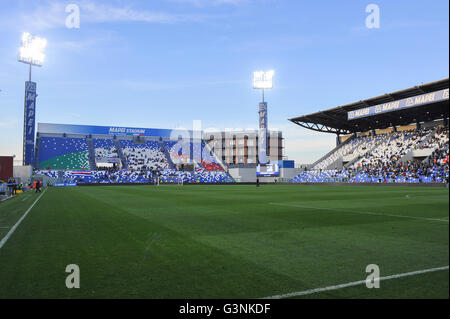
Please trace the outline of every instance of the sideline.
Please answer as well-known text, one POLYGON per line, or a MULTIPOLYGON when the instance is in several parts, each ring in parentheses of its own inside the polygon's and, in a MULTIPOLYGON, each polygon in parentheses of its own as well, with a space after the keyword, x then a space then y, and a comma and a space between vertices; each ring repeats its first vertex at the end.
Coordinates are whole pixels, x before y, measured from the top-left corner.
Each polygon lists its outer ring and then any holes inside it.
MULTIPOLYGON (((359 281, 351 282, 343 284, 314 289, 303 291, 271 296, 262 298, 263 299, 279 299, 300 296, 323 292, 326 291, 336 290, 349 287, 361 285, 366 283, 366 280, 361 280, 359 281)), ((416 275, 444 270, 448 270, 450 266, 439 267, 433 268, 404 273, 387 276, 378 278, 380 281, 393 279, 416 275)))
POLYGON ((7 241, 11 236, 23 220, 28 214, 34 206, 44 194, 47 190, 49 188, 45 188, 41 195, 38 197, 28 209, 17 222, 9 231, 6 235, 0 242, 0 249, 4 246, 7 241))

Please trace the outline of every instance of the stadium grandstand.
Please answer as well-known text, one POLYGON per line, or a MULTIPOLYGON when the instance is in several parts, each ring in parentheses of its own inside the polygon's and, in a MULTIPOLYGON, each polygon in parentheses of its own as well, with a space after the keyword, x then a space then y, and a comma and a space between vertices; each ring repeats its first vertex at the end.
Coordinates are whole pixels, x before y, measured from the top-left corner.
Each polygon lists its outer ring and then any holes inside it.
POLYGON ((449 132, 448 128, 449 108, 449 78, 418 86, 322 111, 290 119, 290 121, 302 127, 319 132, 336 134, 337 146, 304 170, 290 181, 294 183, 448 183, 449 176, 449 132))
POLYGON ((48 184, 67 186, 81 184, 100 184, 179 183, 229 183, 234 181, 228 172, 227 168, 205 143, 201 138, 194 139, 192 132, 187 131, 183 132, 174 130, 127 128, 39 123, 37 135, 34 178, 44 178, 48 184), (187 133, 189 138, 181 138, 187 133))

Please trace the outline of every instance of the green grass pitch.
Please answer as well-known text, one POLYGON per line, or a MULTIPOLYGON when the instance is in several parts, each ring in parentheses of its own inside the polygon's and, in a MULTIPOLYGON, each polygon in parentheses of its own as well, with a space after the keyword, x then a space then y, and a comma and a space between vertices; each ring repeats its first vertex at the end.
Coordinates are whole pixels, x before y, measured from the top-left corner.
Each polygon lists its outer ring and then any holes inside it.
MULTIPOLYGON (((302 291, 366 279, 365 267, 369 264, 379 264, 381 277, 449 265, 449 189, 420 187, 314 186, 265 185, 258 187, 246 185, 219 185, 167 186, 121 186, 58 188, 49 188, 0 250, 0 298, 257 298, 302 291), (68 289, 65 285, 67 264, 76 264, 80 267, 81 289, 68 289)), ((369 289, 364 285, 308 295, 302 298, 449 298, 448 269, 414 276, 382 281, 379 289, 369 289)), ((27 193, 0 203, 0 240, 40 195, 27 193)))

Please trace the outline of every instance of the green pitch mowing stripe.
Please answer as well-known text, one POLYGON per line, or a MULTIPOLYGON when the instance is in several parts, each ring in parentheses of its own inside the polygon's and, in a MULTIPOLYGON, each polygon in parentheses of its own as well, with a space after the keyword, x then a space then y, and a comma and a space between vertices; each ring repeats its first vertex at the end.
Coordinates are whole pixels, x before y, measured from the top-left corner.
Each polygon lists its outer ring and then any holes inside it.
MULTIPOLYGON (((368 264, 379 264, 381 277, 449 265, 449 223, 433 219, 448 220, 449 212, 448 190, 443 188, 410 187, 306 186, 264 185, 258 188, 246 185, 220 185, 166 186, 122 186, 55 188, 48 190, 0 251, 0 298, 222 298, 258 298, 358 281, 366 277, 365 269, 368 264), (81 275, 81 289, 66 289, 67 264, 78 264, 81 275), (270 205, 270 203, 290 203, 298 206, 270 205), (370 212, 375 214, 351 214, 346 211, 370 212)), ((352 287, 303 297, 332 298, 448 298, 448 271, 382 281, 380 289, 368 289, 364 287, 352 287)), ((31 204, 32 200, 21 202, 20 197, 0 204, 0 218, 10 216, 12 226, 31 204), (21 212, 10 215, 12 210, 21 212)))

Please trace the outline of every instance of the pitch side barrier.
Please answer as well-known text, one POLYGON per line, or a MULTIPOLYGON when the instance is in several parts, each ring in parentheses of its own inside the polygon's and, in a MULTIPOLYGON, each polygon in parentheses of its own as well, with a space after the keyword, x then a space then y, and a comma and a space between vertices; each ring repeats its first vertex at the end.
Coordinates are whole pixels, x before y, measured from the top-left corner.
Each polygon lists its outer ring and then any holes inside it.
MULTIPOLYGON (((260 182, 259 185, 287 185, 295 187, 296 186, 314 185, 315 186, 392 186, 394 187, 399 186, 406 187, 404 186, 413 187, 439 187, 443 188, 448 187, 446 183, 285 183, 280 182, 274 183, 260 182)), ((85 183, 81 184, 77 184, 77 186, 134 186, 138 185, 145 186, 159 186, 152 183, 85 183)), ((256 182, 243 182, 241 183, 184 183, 183 186, 206 185, 251 185, 256 186, 256 182)), ((160 185, 175 185, 180 186, 179 184, 175 183, 160 183, 160 185)))

